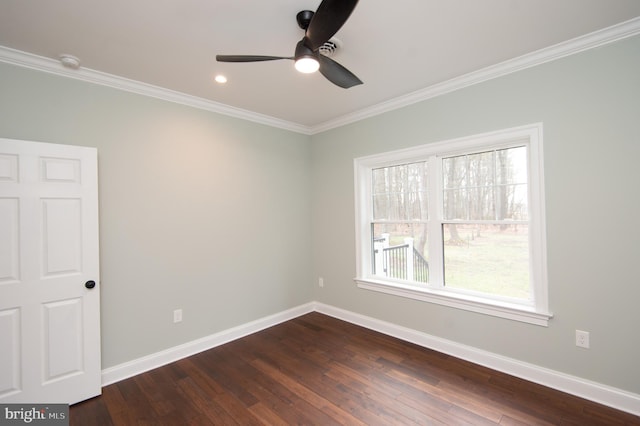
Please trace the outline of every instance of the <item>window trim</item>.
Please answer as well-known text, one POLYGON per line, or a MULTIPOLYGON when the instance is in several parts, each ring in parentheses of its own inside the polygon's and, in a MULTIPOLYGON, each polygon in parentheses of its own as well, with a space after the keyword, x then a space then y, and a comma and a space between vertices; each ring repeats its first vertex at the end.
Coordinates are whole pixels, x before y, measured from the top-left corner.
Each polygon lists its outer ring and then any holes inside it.
MULTIPOLYGON (((528 125, 422 145, 405 149, 371 155, 354 159, 354 165, 356 237, 356 276, 354 280, 360 288, 437 304, 542 326, 547 326, 551 315, 548 305, 548 295, 544 192, 543 151, 542 141, 543 127, 542 122, 528 125), (528 146, 528 183, 530 211, 529 225, 530 269, 534 301, 532 305, 515 303, 455 292, 440 286, 418 287, 390 279, 382 279, 371 274, 371 240, 370 235, 371 213, 371 171, 375 168, 391 166, 406 162, 426 160, 434 156, 442 157, 466 153, 475 149, 493 149, 502 148, 516 142, 522 142, 528 146)), ((433 177, 440 179, 435 170, 429 170, 433 177)), ((441 278, 441 271, 436 271, 437 276, 441 278)), ((437 216, 439 221, 443 221, 441 216, 437 216)), ((437 205, 442 205, 438 198, 437 205)), ((434 196, 441 197, 440 193, 434 196)))

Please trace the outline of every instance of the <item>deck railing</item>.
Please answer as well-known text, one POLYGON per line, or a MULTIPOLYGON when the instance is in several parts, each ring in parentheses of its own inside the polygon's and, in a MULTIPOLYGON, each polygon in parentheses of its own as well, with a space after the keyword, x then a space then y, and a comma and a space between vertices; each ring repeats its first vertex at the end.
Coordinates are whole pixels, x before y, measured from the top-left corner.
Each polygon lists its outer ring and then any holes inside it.
POLYGON ((382 236, 374 239, 373 271, 375 275, 379 275, 399 279, 427 283, 429 275, 428 262, 422 255, 413 245, 413 238, 405 238, 405 244, 393 246, 389 246, 389 234, 382 234, 382 236))

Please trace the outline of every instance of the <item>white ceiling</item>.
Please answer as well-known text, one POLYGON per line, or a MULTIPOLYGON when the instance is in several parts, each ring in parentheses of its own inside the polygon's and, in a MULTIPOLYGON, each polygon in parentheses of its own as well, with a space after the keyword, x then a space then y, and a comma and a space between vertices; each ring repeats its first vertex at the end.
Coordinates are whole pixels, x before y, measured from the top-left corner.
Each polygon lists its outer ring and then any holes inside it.
POLYGON ((517 57, 640 17, 640 0, 395 0, 362 0, 337 36, 344 46, 333 58, 357 75, 365 84, 343 90, 328 82, 321 74, 305 75, 296 72, 291 61, 234 64, 215 62, 215 54, 246 54, 292 56, 296 43, 303 35, 294 18, 300 10, 317 8, 321 0, 53 0, 0 0, 0 46, 55 60, 64 53, 80 57, 82 70, 93 70, 156 86, 202 99, 263 115, 306 128, 311 128, 442 83, 517 57), (224 86, 212 81, 217 73, 224 73, 230 79, 224 86))

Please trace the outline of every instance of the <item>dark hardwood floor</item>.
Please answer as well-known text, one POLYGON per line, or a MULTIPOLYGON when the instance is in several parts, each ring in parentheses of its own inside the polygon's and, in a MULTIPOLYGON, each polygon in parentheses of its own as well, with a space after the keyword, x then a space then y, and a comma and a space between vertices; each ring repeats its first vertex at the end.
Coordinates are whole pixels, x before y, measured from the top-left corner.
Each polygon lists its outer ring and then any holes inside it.
POLYGON ((227 344, 105 387, 102 396, 71 406, 70 425, 292 425, 393 425, 397 424, 502 425, 640 425, 640 418, 485 368, 317 313, 311 313, 227 344))

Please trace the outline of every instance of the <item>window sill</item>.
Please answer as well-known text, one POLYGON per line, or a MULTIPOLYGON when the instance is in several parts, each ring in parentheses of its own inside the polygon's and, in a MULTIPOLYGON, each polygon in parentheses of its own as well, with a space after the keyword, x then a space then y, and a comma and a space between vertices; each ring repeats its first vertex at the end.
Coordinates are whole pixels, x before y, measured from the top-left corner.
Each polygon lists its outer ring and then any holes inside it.
POLYGON ((553 314, 544 312, 537 312, 531 307, 498 302, 488 303, 484 300, 470 296, 463 295, 423 288, 367 278, 354 278, 359 288, 360 288, 427 302, 479 313, 546 327, 553 314))

